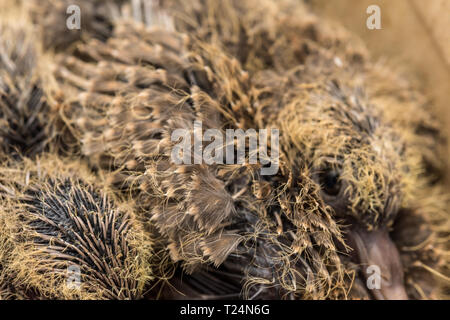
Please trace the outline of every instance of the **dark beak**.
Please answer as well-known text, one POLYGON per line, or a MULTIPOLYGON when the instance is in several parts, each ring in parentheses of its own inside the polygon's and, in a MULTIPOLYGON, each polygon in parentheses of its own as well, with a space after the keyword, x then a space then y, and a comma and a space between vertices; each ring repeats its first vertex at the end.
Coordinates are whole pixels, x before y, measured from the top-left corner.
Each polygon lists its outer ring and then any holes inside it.
POLYGON ((392 240, 390 239, 388 231, 384 228, 368 231, 362 228, 353 228, 348 235, 349 245, 354 249, 362 269, 362 273, 364 274, 368 290, 376 300, 407 300, 408 298, 405 290, 403 269, 398 250, 392 240))

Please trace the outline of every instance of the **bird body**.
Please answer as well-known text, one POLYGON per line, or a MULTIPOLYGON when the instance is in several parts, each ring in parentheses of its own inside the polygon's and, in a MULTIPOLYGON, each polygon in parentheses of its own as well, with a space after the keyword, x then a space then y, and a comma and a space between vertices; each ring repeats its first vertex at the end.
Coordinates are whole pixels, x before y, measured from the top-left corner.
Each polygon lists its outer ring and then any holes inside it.
POLYGON ((93 181, 92 177, 84 167, 75 162, 68 162, 49 155, 38 157, 36 162, 26 159, 21 163, 9 162, 10 166, 3 165, 0 179, 1 189, 0 200, 2 207, 0 214, 2 245, 2 257, 0 261, 2 284, 8 284, 11 298, 22 299, 136 299, 142 296, 145 285, 152 279, 151 269, 152 241, 145 234, 126 204, 119 205, 93 181))

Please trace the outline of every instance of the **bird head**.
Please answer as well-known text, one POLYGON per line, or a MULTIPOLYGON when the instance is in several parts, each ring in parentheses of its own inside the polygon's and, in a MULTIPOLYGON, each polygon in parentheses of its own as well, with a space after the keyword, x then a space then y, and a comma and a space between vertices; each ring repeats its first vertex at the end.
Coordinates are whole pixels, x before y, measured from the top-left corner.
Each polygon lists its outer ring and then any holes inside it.
MULTIPOLYGON (((340 261, 345 265, 346 247, 351 263, 358 266, 356 280, 360 277, 365 291, 369 296, 379 299, 408 299, 405 281, 405 272, 411 271, 411 266, 404 265, 412 262, 403 256, 405 240, 397 235, 402 234, 400 219, 414 219, 414 213, 426 218, 427 213, 434 210, 416 203, 431 188, 424 161, 425 144, 413 123, 401 123, 399 111, 390 110, 391 106, 381 99, 370 99, 370 89, 366 91, 364 80, 356 79, 357 75, 333 71, 332 75, 307 83, 303 80, 292 87, 298 92, 293 94, 280 116, 285 141, 281 142, 290 171, 299 173, 317 188, 314 196, 318 205, 328 208, 333 220, 338 224, 343 238, 343 244, 334 240, 335 250, 340 251, 340 261), (379 286, 368 290, 373 268, 379 271, 379 286)), ((422 220, 416 226, 415 242, 431 236, 431 226, 422 220)), ((415 110, 417 115, 421 115, 421 110, 415 110)), ((418 253, 415 257, 420 260, 418 253)))

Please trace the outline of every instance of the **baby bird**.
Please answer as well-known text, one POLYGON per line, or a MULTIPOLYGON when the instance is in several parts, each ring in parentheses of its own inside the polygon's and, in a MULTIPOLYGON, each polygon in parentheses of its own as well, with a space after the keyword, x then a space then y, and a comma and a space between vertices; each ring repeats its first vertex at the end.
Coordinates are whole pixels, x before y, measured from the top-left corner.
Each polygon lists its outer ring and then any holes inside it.
POLYGON ((126 19, 114 21, 111 36, 102 42, 94 39, 77 43, 77 47, 56 56, 54 70, 55 81, 49 87, 52 112, 59 115, 57 129, 68 143, 76 144, 80 156, 89 160, 91 168, 105 172, 114 188, 133 198, 139 216, 158 228, 172 259, 183 267, 171 282, 175 290, 163 290, 163 298, 179 298, 181 294, 192 298, 309 299, 375 298, 380 299, 441 298, 439 279, 446 279, 445 243, 439 239, 448 236, 449 223, 445 197, 440 190, 438 150, 440 142, 438 124, 428 113, 425 99, 406 82, 381 65, 372 63, 363 47, 343 30, 317 18, 297 0, 193 1, 188 4, 175 0, 153 4, 152 25, 126 19), (262 164, 225 164, 221 155, 214 163, 176 164, 171 157, 175 142, 170 138, 176 129, 186 129, 194 136, 194 121, 201 121, 204 129, 219 129, 224 135, 227 129, 279 129, 279 156, 276 175, 261 175, 262 164), (380 287, 368 286, 373 270, 380 274, 380 287))
POLYGON ((126 204, 121 205, 102 190, 88 170, 78 163, 59 159, 50 155, 44 155, 33 161, 26 159, 21 162, 7 160, 3 161, 0 176, 0 201, 1 205, 0 218, 1 223, 0 278, 0 294, 1 299, 137 299, 143 296, 145 286, 153 277, 151 270, 152 241, 144 232, 139 222, 126 204))

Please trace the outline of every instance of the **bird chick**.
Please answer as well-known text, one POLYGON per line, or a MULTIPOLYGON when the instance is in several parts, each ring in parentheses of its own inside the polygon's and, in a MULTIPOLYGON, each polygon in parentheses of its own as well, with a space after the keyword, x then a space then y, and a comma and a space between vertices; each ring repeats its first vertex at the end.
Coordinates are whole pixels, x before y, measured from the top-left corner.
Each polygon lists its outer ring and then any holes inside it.
MULTIPOLYGON (((429 115, 424 98, 404 81, 382 66, 371 62, 363 48, 353 44, 352 37, 312 15, 298 1, 229 1, 219 2, 196 1, 188 8, 176 0, 154 8, 163 21, 170 20, 175 31, 164 26, 148 28, 136 22, 117 21, 110 38, 100 45, 94 40, 79 44, 75 53, 57 56, 55 70, 56 88, 52 88, 56 103, 52 106, 62 119, 62 132, 78 145, 82 156, 88 159, 92 167, 110 172, 110 183, 136 200, 140 213, 159 229, 173 260, 184 266, 183 282, 175 278, 173 284, 178 291, 191 297, 298 298, 306 299, 349 298, 403 299, 439 297, 439 285, 430 275, 446 280, 442 272, 447 264, 439 238, 449 232, 445 198, 434 175, 441 170, 435 156, 440 140, 437 122, 429 115), (202 121, 203 129, 253 129, 276 128, 280 130, 279 172, 268 177, 260 174, 261 165, 211 163, 180 165, 171 161, 172 133, 181 127, 194 134, 193 122, 202 121), (372 290, 366 286, 372 265, 381 271, 381 288, 372 290), (301 23, 293 12, 305 15, 301 23)), ((165 297, 179 297, 176 293, 167 292, 165 297)))
POLYGON ((3 162, 0 177, 1 226, 0 275, 0 288, 5 288, 4 294, 1 290, 1 298, 30 299, 137 299, 143 296, 145 285, 153 279, 151 269, 152 241, 146 234, 126 203, 122 204, 108 195, 82 165, 48 155, 37 158, 36 162, 26 159, 21 163, 7 160, 3 162))

